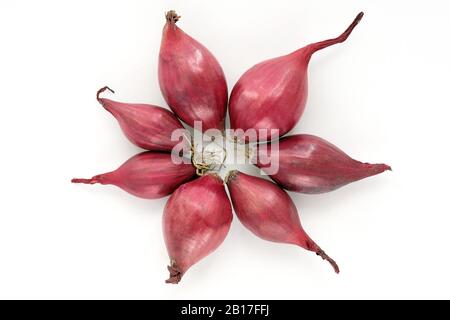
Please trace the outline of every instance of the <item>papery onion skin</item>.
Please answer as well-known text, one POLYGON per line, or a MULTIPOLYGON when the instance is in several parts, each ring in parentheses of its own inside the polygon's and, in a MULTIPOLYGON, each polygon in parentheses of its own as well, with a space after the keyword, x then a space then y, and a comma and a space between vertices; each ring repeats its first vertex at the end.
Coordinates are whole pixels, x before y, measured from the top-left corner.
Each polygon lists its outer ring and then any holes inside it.
POLYGON ((171 154, 154 152, 143 152, 131 158, 117 169, 111 172, 97 175, 89 179, 79 178, 72 179, 72 183, 114 185, 138 197, 148 199, 158 199, 169 195, 179 186, 195 177, 195 169, 192 164, 188 163, 177 164, 172 161, 171 154))
POLYGON ((194 128, 194 121, 202 121, 202 131, 213 128, 224 131, 224 122, 226 114, 228 98, 227 85, 223 71, 218 61, 208 49, 187 34, 176 25, 179 18, 174 11, 169 11, 166 15, 167 22, 164 26, 160 50, 158 72, 160 88, 167 103, 177 116, 190 126, 194 128))
POLYGON ((163 228, 165 241, 170 260, 169 270, 170 276, 166 282, 175 284, 179 282, 188 269, 193 265, 214 251, 224 240, 229 231, 232 220, 232 209, 221 178, 215 174, 207 174, 197 179, 181 186, 170 197, 165 207, 163 215, 163 228))
POLYGON ((275 242, 297 245, 307 250, 314 252, 332 265, 335 272, 339 274, 339 268, 335 261, 328 256, 308 235, 304 230, 301 225, 298 213, 295 205, 287 193, 275 184, 267 180, 261 178, 248 175, 238 171, 231 171, 226 179, 228 188, 235 213, 246 228, 262 239, 275 242))
POLYGON ((345 41, 364 14, 361 12, 347 29, 339 37, 311 44, 300 49, 290 54, 264 61, 252 67, 243 74, 232 90, 230 98, 230 122, 231 128, 244 130, 253 129, 257 130, 264 129, 268 130, 267 136, 262 136, 258 130, 255 136, 244 137, 242 142, 269 141, 276 137, 272 136, 271 130, 278 130, 278 137, 282 136, 291 130, 296 125, 304 111, 308 93, 307 69, 311 56, 317 51, 332 45, 345 41))
POLYGON ((285 189, 301 193, 312 194, 317 194, 332 191, 348 184, 383 172, 387 170, 391 170, 391 167, 385 164, 376 164, 364 163, 353 159, 337 147, 322 138, 313 135, 299 134, 282 138, 272 150, 271 144, 263 145, 258 146, 255 156, 252 160, 259 168, 270 173, 272 164, 278 165, 278 170, 273 174, 269 174, 272 179, 285 189))

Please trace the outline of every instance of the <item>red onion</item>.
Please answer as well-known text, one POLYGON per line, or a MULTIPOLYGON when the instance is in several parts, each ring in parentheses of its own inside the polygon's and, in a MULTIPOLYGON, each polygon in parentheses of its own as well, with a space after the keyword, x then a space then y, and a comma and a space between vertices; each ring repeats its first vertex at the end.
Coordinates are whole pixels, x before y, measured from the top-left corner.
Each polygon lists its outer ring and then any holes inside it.
POLYGON ((164 197, 170 194, 181 184, 193 178, 195 174, 195 168, 190 164, 177 164, 173 163, 170 154, 149 152, 143 152, 131 158, 122 165, 116 170, 111 172, 97 175, 89 179, 82 179, 76 178, 72 179, 72 183, 79 183, 92 184, 99 183, 105 185, 109 184, 114 185, 138 197, 149 199, 155 199, 164 197))
MULTIPOLYGON (((168 11, 163 31, 159 56, 158 75, 162 93, 173 113, 163 108, 151 105, 122 103, 100 97, 101 92, 112 89, 105 87, 97 91, 97 99, 118 121, 127 138, 141 148, 160 152, 145 152, 134 156, 114 171, 97 175, 89 179, 72 179, 73 183, 114 185, 136 196, 149 199, 161 198, 172 193, 165 206, 163 216, 163 234, 170 261, 168 283, 177 284, 191 267, 218 248, 228 234, 233 217, 231 204, 219 175, 210 171, 221 171, 227 163, 227 143, 223 146, 211 137, 211 144, 199 145, 199 140, 193 139, 186 145, 180 146, 180 141, 172 141, 172 136, 189 135, 178 118, 194 128, 196 120, 201 122, 203 131, 210 129, 224 130, 228 98, 225 76, 217 60, 204 46, 181 30, 176 24, 180 17, 173 11, 168 11), (171 154, 187 151, 186 146, 190 147, 191 163, 178 163, 171 154)), ((309 236, 302 227, 296 206, 284 189, 306 193, 318 193, 330 191, 349 183, 390 169, 388 165, 362 163, 351 158, 335 146, 320 138, 309 135, 296 135, 263 145, 256 146, 254 164, 263 170, 279 184, 233 170, 225 178, 236 214, 245 227, 259 237, 269 241, 296 245, 313 252, 331 264, 335 272, 339 274, 339 266, 309 236)), ((261 62, 244 73, 233 88, 230 99, 230 121, 238 140, 241 131, 252 129, 244 138, 243 142, 261 142, 283 136, 295 126, 304 111, 307 98, 307 70, 310 59, 315 52, 346 40, 363 16, 362 11, 339 37, 311 44, 287 55, 261 62)), ((246 148, 245 155, 250 157, 246 148)))
POLYGON ((228 97, 226 80, 222 69, 215 57, 201 44, 182 31, 176 24, 180 17, 173 11, 169 11, 166 15, 167 22, 164 26, 159 56, 159 66, 158 71, 160 87, 166 101, 175 114, 190 126, 194 127, 194 121, 202 121, 202 127, 204 131, 213 127, 223 131, 228 97))
POLYGON ((391 169, 387 164, 374 164, 364 163, 354 160, 335 146, 321 138, 312 135, 300 134, 283 138, 279 141, 278 148, 272 149, 270 144, 266 145, 259 145, 256 160, 256 165, 270 174, 270 177, 284 188, 291 191, 313 194, 331 191, 350 183, 364 178, 378 174, 391 169), (271 165, 278 163, 279 169, 274 175, 269 172, 271 165))
POLYGON ((222 179, 214 174, 207 174, 191 182, 184 184, 177 189, 169 199, 164 210, 163 221, 164 238, 170 259, 169 271, 171 277, 165 282, 170 283, 178 283, 189 268, 203 258, 215 250, 224 240, 229 230, 232 220, 232 211, 230 202, 224 188, 222 179))
POLYGON ((185 130, 181 123, 172 112, 161 107, 145 104, 133 104, 118 102, 100 97, 100 94, 106 90, 114 91, 107 87, 103 87, 97 93, 97 99, 107 111, 109 111, 118 121, 124 133, 131 142, 144 149, 154 151, 171 151, 180 141, 171 141, 171 136, 174 131, 178 129, 185 130))
POLYGON ((239 219, 244 225, 247 228, 260 238, 270 241, 297 245, 307 250, 314 252, 332 265, 336 273, 339 273, 338 265, 306 234, 301 225, 296 207, 287 193, 272 182, 236 171, 231 171, 227 177, 227 183, 234 209, 239 219))
POLYGON ((244 73, 233 88, 230 99, 230 121, 232 129, 241 129, 245 131, 249 129, 265 129, 269 130, 267 137, 261 136, 258 131, 256 137, 246 137, 246 141, 259 140, 257 141, 272 140, 270 129, 279 129, 279 136, 283 135, 292 129, 300 118, 304 110, 307 97, 307 69, 311 56, 317 51, 332 45, 344 42, 364 15, 361 11, 351 25, 339 37, 311 44, 290 54, 265 61, 254 66, 244 73))

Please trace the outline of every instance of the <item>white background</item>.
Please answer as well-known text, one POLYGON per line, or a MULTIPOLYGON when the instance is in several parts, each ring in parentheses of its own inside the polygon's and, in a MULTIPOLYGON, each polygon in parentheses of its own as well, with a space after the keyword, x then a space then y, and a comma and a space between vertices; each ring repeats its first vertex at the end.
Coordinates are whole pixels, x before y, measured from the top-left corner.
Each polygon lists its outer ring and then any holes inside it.
POLYGON ((0 298, 224 298, 266 298, 279 299, 322 298, 450 298, 449 171, 449 83, 450 61, 448 2, 444 1, 78 1, 23 1, 1 0, 0 5, 1 192, 0 209, 0 298), (358 182, 331 193, 313 196, 292 194, 306 230, 341 265, 341 275, 335 275, 327 264, 313 254, 292 246, 270 243, 256 238, 235 219, 228 237, 218 250, 192 268, 178 286, 164 284, 168 260, 162 236, 161 215, 166 199, 150 201, 135 198, 114 187, 72 185, 69 180, 74 176, 89 176, 114 169, 140 150, 126 140, 114 119, 97 104, 95 90, 106 84, 117 90, 114 99, 135 102, 146 102, 165 106, 157 81, 157 61, 164 13, 173 8, 182 16, 179 26, 208 47, 222 63, 230 88, 247 68, 262 60, 288 53, 310 42, 338 36, 359 11, 367 13, 346 43, 318 52, 310 62, 310 90, 306 111, 294 132, 316 134, 336 144, 357 160, 390 163, 394 171, 358 182))

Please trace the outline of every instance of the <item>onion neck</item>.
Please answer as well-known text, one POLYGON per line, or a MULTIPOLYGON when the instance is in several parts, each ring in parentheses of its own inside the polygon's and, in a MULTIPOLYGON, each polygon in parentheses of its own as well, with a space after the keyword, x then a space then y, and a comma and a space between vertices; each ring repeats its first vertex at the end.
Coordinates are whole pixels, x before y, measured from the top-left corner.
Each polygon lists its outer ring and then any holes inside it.
POLYGON ((307 56, 308 57, 310 58, 312 54, 320 50, 333 45, 344 42, 349 36, 358 23, 360 22, 364 14, 363 12, 360 12, 355 18, 353 21, 343 33, 339 36, 335 38, 322 41, 314 43, 309 45, 304 48, 306 50, 307 56))
POLYGON ((170 265, 167 268, 169 272, 169 279, 168 279, 164 282, 168 283, 173 284, 178 284, 181 280, 183 274, 180 268, 179 268, 174 260, 172 260, 170 265))
POLYGON ((102 103, 102 98, 100 96, 102 93, 108 90, 109 91, 112 93, 114 93, 116 92, 107 86, 106 86, 102 88, 97 91, 96 97, 99 102, 102 103))
MULTIPOLYGON (((306 239, 301 239, 298 244, 302 247, 310 251, 314 252, 320 257, 331 265, 336 273, 339 274, 340 270, 338 264, 330 257, 326 254, 324 250, 323 250, 310 238, 306 234, 306 239)), ((305 235, 302 235, 301 238, 305 237, 305 235)))
POLYGON ((111 173, 104 173, 106 174, 101 174, 94 176, 93 177, 89 179, 83 178, 74 178, 70 181, 73 183, 90 184, 109 184, 111 183, 110 179, 111 175, 111 173))
POLYGON ((182 17, 180 16, 178 16, 174 10, 169 10, 165 15, 167 23, 174 24, 182 17))
POLYGON ((339 273, 340 271, 338 266, 336 262, 330 257, 321 249, 320 249, 315 253, 319 256, 326 261, 328 261, 333 268, 336 273, 339 273))

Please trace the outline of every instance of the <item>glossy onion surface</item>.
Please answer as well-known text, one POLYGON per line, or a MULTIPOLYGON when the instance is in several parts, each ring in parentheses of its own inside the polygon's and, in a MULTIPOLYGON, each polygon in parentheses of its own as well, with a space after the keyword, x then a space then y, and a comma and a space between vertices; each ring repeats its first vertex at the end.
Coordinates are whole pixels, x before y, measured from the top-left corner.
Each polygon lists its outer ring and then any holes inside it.
POLYGON ((192 179, 195 175, 195 168, 190 164, 175 164, 171 158, 171 154, 151 152, 145 152, 134 156, 114 171, 97 175, 89 179, 74 178, 71 182, 76 183, 114 185, 138 197, 149 199, 155 199, 164 197, 170 194, 181 184, 192 179))
POLYGON ((221 178, 214 174, 207 174, 197 179, 180 186, 169 199, 164 210, 163 219, 163 228, 165 241, 170 260, 169 270, 170 276, 166 283, 178 283, 187 270, 193 265, 216 249, 223 241, 228 233, 232 219, 232 209, 221 178))
POLYGON ((259 145, 257 150, 256 165, 263 170, 270 170, 272 163, 278 163, 278 171, 274 174, 270 174, 270 177, 284 188, 288 190, 302 193, 313 194, 328 192, 339 188, 345 185, 383 172, 387 170, 391 170, 390 166, 383 164, 377 164, 363 163, 353 159, 337 147, 323 139, 316 136, 304 134, 299 134, 286 137, 281 139, 278 144, 278 148, 272 149, 271 145, 259 145))
POLYGON ((160 88, 167 103, 177 116, 190 126, 194 127, 194 121, 201 121, 203 131, 212 128, 223 130, 228 98, 227 85, 223 71, 217 60, 207 48, 181 30, 176 24, 179 18, 174 11, 169 11, 166 15, 167 22, 164 26, 160 50, 158 71, 160 88))

